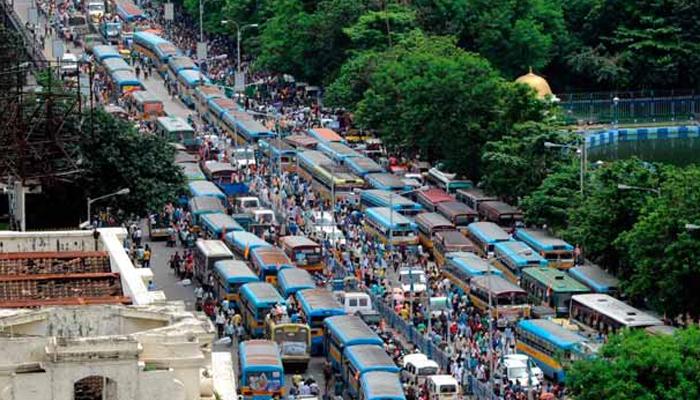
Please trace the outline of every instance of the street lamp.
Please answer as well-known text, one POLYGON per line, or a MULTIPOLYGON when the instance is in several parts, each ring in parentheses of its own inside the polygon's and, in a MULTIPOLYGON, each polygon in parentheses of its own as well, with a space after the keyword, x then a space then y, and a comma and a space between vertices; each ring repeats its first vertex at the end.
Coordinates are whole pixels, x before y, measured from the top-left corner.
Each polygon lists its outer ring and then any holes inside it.
POLYGON ((130 188, 124 188, 115 192, 108 194, 92 199, 89 196, 87 199, 87 219, 88 227, 91 222, 91 207, 94 202, 108 198, 117 196, 126 195, 130 193, 130 188))
POLYGON ((240 47, 241 41, 241 34, 245 29, 250 28, 256 28, 260 25, 256 23, 252 24, 248 24, 241 26, 236 22, 231 20, 222 20, 220 24, 225 25, 231 23, 235 25, 237 32, 237 72, 240 73, 241 69, 240 70, 241 60, 241 51, 240 47))
POLYGON ((623 184, 618 184, 617 187, 620 190, 630 190, 643 191, 650 192, 654 193, 660 197, 661 193, 660 189, 656 188, 648 188, 644 187, 634 186, 623 184))
POLYGON ((585 168, 587 160, 585 139, 582 137, 579 145, 561 144, 550 142, 548 141, 544 142, 544 147, 549 149, 550 148, 554 148, 575 149, 580 155, 580 192, 583 196, 584 188, 585 168))

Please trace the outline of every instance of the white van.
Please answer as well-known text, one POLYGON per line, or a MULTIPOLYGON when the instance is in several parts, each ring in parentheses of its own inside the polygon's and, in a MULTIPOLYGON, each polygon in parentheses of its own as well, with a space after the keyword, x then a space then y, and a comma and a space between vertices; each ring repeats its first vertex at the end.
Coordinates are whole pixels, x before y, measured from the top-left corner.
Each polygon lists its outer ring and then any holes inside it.
POLYGON ((437 374, 439 370, 439 365, 434 361, 428 358, 425 354, 419 353, 415 353, 413 354, 408 354, 403 357, 401 374, 403 379, 410 383, 414 383, 420 386, 424 384, 428 376, 437 374))
POLYGON ((459 398, 460 390, 460 386, 457 380, 452 375, 431 375, 426 378, 426 385, 429 400, 456 400, 459 398))
POLYGON ((276 217, 273 211, 269 209, 261 208, 253 210, 254 219, 257 224, 262 225, 277 225, 276 217))
POLYGON ((338 291, 334 293, 336 298, 344 307, 346 314, 353 315, 361 311, 372 311, 372 304, 370 296, 366 293, 362 292, 352 292, 338 291))
MULTIPOLYGON (((504 359, 502 372, 513 386, 518 382, 522 388, 527 389, 530 387, 536 388, 540 383, 539 379, 534 374, 531 369, 528 377, 528 368, 527 363, 517 359, 504 359)), ((495 377, 502 382, 502 375, 497 373, 495 377)))
POLYGON ((419 268, 402 268, 399 272, 399 282, 404 293, 413 293, 413 295, 417 295, 427 290, 427 279, 424 271, 419 268))
POLYGON ((257 197, 249 196, 245 196, 241 197, 236 197, 234 204, 239 213, 251 212, 256 209, 260 208, 260 201, 257 197))
POLYGON ((520 360, 527 365, 529 364, 530 369, 530 373, 537 378, 540 382, 544 381, 544 376, 543 372, 537 365, 528 355, 523 354, 519 354, 509 354, 503 356, 504 360, 520 360))

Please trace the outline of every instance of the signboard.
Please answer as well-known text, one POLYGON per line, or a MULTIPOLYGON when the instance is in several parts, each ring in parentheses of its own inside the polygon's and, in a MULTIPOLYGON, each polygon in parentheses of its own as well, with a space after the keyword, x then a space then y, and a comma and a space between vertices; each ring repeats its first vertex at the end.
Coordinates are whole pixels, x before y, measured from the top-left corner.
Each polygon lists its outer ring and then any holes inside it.
POLYGON ((200 60, 205 60, 207 57, 207 43, 205 42, 197 42, 197 59, 200 60))
POLYGON ((61 59, 64 54, 64 45, 62 40, 60 39, 54 39, 52 42, 52 54, 53 58, 57 59, 61 59))
POLYGON ((245 90, 245 74, 242 72, 236 72, 235 75, 235 81, 234 90, 237 92, 241 92, 245 90))
POLYGON ((164 18, 166 21, 170 21, 174 20, 174 7, 173 3, 166 3, 164 6, 164 18))

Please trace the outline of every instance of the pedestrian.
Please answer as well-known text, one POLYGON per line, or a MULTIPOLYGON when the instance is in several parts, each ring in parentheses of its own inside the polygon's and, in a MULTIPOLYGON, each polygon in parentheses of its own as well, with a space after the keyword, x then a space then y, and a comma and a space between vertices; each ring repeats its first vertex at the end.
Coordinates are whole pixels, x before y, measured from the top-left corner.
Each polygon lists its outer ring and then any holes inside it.
POLYGON ((148 244, 146 244, 145 247, 143 254, 143 260, 142 267, 145 268, 150 268, 151 252, 151 250, 148 244))
POLYGON ((139 65, 136 65, 135 70, 135 72, 137 79, 140 79, 140 75, 141 69, 139 65))
POLYGON ((228 319, 224 328, 224 335, 230 339, 229 347, 231 347, 233 344, 235 333, 235 328, 231 319, 228 319))

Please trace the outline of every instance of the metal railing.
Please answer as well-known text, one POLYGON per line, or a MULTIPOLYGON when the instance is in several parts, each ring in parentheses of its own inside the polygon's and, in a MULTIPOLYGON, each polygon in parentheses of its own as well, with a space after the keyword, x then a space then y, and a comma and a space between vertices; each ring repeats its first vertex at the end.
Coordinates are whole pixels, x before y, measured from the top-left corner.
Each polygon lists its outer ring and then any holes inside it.
POLYGON ((26 53, 31 65, 31 70, 34 75, 38 71, 46 68, 48 64, 48 60, 39 44, 34 37, 25 26, 11 3, 6 0, 0 0, 0 7, 4 16, 4 22, 7 28, 11 27, 19 33, 22 39, 26 53))

